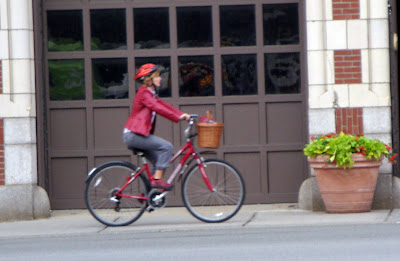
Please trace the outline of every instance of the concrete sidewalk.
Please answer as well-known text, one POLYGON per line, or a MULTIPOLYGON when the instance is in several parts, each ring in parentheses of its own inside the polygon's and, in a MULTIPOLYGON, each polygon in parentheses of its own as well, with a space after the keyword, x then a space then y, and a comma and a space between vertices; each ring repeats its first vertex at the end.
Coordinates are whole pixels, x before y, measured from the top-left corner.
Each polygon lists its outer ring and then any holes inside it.
POLYGON ((129 226, 121 227, 106 227, 93 218, 87 210, 65 210, 53 211, 50 218, 37 220, 0 223, 0 239, 26 237, 51 236, 58 236, 102 233, 100 234, 147 232, 159 232, 189 230, 200 230, 228 228, 258 227, 279 226, 306 226, 329 225, 364 224, 400 223, 400 209, 388 210, 374 210, 368 213, 346 214, 329 214, 322 212, 311 212, 297 209, 295 204, 270 204, 268 205, 245 205, 234 218, 223 223, 215 224, 204 223, 196 219, 183 207, 168 207, 149 213, 145 212, 139 220, 129 226))

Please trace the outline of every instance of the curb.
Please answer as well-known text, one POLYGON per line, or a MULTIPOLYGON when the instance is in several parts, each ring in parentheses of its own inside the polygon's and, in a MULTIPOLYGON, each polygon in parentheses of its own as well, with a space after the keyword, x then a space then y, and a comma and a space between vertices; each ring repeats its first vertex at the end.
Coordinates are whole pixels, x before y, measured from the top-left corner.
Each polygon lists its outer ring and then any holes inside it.
POLYGON ((244 205, 237 215, 230 220, 222 223, 204 223, 191 216, 189 212, 183 207, 169 207, 150 213, 144 213, 142 217, 137 221, 130 225, 122 227, 106 227, 93 218, 87 210, 63 210, 53 211, 50 219, 42 219, 26 221, 10 222, 0 223, 0 239, 37 237, 90 235, 105 234, 132 233, 158 233, 176 231, 205 230, 234 229, 265 227, 325 226, 330 225, 351 225, 396 223, 400 225, 400 209, 388 210, 375 210, 367 213, 347 214, 328 214, 324 212, 311 212, 295 208, 294 204, 289 204, 283 205, 244 205))

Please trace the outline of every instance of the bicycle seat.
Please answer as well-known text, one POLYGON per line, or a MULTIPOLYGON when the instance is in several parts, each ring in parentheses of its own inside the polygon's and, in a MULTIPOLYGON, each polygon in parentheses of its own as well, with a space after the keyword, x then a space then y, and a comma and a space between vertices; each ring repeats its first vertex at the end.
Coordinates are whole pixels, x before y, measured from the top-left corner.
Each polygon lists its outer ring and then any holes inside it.
POLYGON ((137 155, 141 157, 144 156, 144 151, 138 149, 134 149, 132 150, 135 156, 136 155, 137 155))

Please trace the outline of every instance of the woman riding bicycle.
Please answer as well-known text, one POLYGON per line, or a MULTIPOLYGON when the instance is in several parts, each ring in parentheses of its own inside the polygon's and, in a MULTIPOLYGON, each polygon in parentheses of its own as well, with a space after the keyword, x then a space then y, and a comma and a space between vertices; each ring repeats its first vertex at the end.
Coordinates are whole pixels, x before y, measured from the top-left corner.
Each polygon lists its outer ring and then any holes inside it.
POLYGON ((156 115, 158 114, 172 121, 177 122, 180 120, 189 120, 190 116, 159 98, 157 94, 161 83, 160 68, 156 65, 149 63, 140 67, 134 78, 137 81, 144 83, 137 92, 133 101, 131 113, 124 127, 123 139, 128 148, 132 150, 139 150, 143 151, 146 158, 150 160, 154 167, 154 179, 151 184, 153 188, 159 188, 167 190, 172 189, 172 185, 166 182, 162 179, 165 169, 169 167, 171 159, 173 155, 173 145, 164 139, 157 136, 153 135, 155 127, 156 115))

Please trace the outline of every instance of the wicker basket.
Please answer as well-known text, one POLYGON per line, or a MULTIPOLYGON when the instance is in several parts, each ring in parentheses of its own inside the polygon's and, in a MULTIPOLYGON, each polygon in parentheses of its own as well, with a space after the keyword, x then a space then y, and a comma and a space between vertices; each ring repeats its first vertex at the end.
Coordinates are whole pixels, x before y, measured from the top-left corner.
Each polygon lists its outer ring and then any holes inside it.
POLYGON ((218 148, 220 144, 220 140, 222 133, 224 124, 220 123, 198 123, 197 126, 198 135, 197 139, 198 147, 213 148, 218 148))

